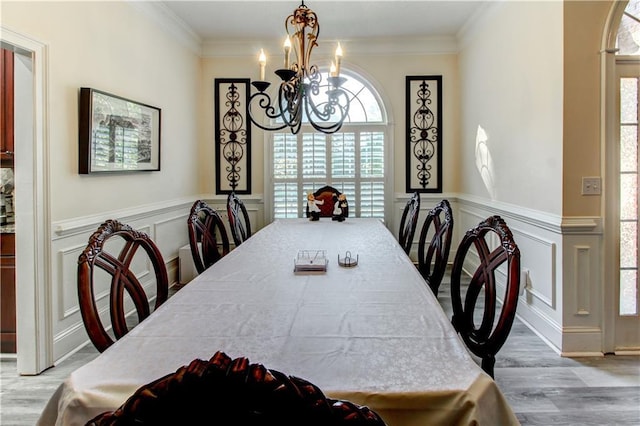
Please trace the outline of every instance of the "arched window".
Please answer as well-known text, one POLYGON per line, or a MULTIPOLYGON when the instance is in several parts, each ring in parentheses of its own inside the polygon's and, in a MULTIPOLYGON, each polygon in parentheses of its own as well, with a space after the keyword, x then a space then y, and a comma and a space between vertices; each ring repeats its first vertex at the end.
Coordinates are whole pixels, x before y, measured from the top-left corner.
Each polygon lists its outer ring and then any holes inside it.
POLYGON ((620 55, 640 55, 640 1, 636 0, 632 0, 628 2, 621 18, 616 40, 617 54, 620 55))
MULTIPOLYGON (((309 124, 303 124, 299 134, 291 134, 287 129, 271 133, 271 194, 273 218, 303 217, 306 195, 326 185, 331 185, 347 196, 350 216, 385 218, 385 178, 387 133, 386 128, 387 120, 385 111, 379 96, 371 84, 359 75, 343 69, 341 76, 347 79, 342 87, 348 92, 350 99, 349 115, 339 132, 329 135, 315 131, 309 124)), ((326 71, 322 78, 326 82, 326 71)))

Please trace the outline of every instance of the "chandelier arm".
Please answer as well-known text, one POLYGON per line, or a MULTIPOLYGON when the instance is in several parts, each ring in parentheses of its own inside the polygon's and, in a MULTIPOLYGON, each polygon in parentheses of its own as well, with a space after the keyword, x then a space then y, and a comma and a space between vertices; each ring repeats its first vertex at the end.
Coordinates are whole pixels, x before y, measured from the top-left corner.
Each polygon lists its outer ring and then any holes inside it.
MULTIPOLYGON (((305 100, 305 107, 307 111, 307 115, 311 121, 314 116, 323 121, 327 121, 339 111, 339 119, 336 121, 342 123, 347 116, 350 104, 346 92, 341 89, 330 89, 328 92, 328 100, 323 106, 322 111, 314 104, 311 98, 305 100), (344 96, 345 100, 345 104, 340 104, 340 96, 344 96)), ((326 126, 328 129, 332 125, 326 126)))
MULTIPOLYGON (((344 118, 341 120, 324 125, 321 124, 313 118, 317 116, 313 112, 313 104, 310 111, 309 101, 305 100, 305 108, 307 116, 308 122, 314 129, 323 133, 327 134, 331 134, 337 132, 341 127, 343 123, 344 118)), ((328 120, 323 120, 319 117, 323 122, 328 120)))
POLYGON ((271 103, 271 98, 266 92, 257 92, 250 96, 248 112, 251 122, 263 130, 271 131, 275 131, 283 129, 288 126, 286 123, 269 126, 264 125, 253 116, 253 106, 256 105, 262 110, 263 110, 266 116, 271 119, 276 119, 282 115, 277 112, 275 107, 271 103))
POLYGON ((278 101, 280 109, 280 117, 287 126, 294 128, 299 128, 302 121, 302 110, 301 105, 304 98, 304 90, 300 88, 299 80, 295 79, 292 81, 281 84, 278 96, 278 101))

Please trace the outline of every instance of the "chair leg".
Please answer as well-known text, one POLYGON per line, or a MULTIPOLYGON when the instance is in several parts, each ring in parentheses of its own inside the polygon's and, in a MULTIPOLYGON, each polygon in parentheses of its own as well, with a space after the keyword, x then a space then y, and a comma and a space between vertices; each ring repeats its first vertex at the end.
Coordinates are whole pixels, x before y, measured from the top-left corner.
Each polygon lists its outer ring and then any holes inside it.
POLYGON ((492 378, 494 378, 494 374, 495 356, 493 355, 488 355, 482 359, 481 368, 492 378))

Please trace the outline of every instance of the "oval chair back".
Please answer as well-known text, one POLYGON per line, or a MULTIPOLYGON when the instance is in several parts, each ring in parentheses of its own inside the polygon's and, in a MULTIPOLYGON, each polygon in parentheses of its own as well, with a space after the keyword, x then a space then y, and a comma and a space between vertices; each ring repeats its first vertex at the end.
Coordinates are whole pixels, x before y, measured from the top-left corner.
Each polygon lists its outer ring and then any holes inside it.
POLYGON ((418 269, 436 297, 446 270, 451 244, 453 229, 453 215, 451 207, 448 200, 442 200, 433 208, 428 213, 422 227, 418 245, 418 269), (430 241, 427 246, 427 239, 430 235, 430 241))
POLYGON ((227 198, 227 213, 232 236, 235 246, 239 246, 243 242, 251 236, 251 228, 249 216, 246 208, 242 200, 237 197, 235 193, 231 192, 227 198))
POLYGON ((420 197, 418 192, 415 192, 404 207, 403 213, 401 218, 398 241, 408 256, 409 252, 410 253, 418 220, 420 205, 420 197))
POLYGON ((319 388, 306 380, 266 368, 260 364, 252 364, 244 357, 232 359, 220 350, 208 361, 197 359, 176 371, 139 388, 127 401, 116 410, 103 413, 88 422, 90 426, 161 425, 199 425, 208 424, 257 426, 262 425, 297 426, 385 426, 379 415, 365 406, 360 406, 345 400, 328 399, 319 388))
MULTIPOLYGON (((146 257, 153 267, 155 278, 156 297, 154 310, 168 299, 168 280, 165 263, 159 250, 148 235, 116 220, 107 220, 91 235, 87 246, 80 255, 78 261, 78 289, 79 303, 82 319, 90 339, 97 349, 102 352, 127 333, 129 329, 126 318, 125 293, 130 297, 137 312, 138 323, 150 315, 150 304, 143 284, 139 280, 134 270, 134 264, 143 263, 146 269, 147 261, 135 260, 146 257), (100 318, 96 297, 105 289, 109 289, 109 309, 114 338, 106 330, 100 318)), ((149 274, 139 274, 143 276, 152 276, 149 274)))
POLYGON ((453 266, 451 280, 451 292, 453 312, 452 323, 470 351, 482 359, 482 369, 492 377, 494 373, 495 356, 505 342, 510 332, 515 316, 518 298, 520 279, 520 252, 511 232, 503 219, 498 216, 492 216, 467 231, 458 248, 453 266), (506 275, 505 290, 501 310, 497 305, 497 281, 496 272, 502 264, 506 264, 506 275), (473 271, 462 300, 463 287, 462 270, 473 271), (476 250, 471 256, 471 262, 466 261, 472 247, 476 250), (476 268, 471 268, 471 263, 477 264, 476 268), (476 318, 481 323, 476 326, 476 318))
POLYGON ((187 221, 190 247, 195 267, 199 274, 219 260, 228 253, 230 248, 228 236, 222 219, 218 213, 202 200, 197 200, 192 207, 187 221))

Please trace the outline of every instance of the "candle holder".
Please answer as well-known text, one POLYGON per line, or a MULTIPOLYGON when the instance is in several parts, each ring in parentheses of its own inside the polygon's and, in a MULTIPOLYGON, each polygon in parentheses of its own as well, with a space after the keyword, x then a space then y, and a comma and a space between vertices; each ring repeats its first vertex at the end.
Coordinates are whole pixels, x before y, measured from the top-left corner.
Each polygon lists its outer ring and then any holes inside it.
POLYGON ((357 254, 355 258, 353 258, 350 251, 346 251, 344 258, 341 259, 339 254, 338 257, 338 264, 343 267, 354 267, 358 265, 359 257, 357 254))

